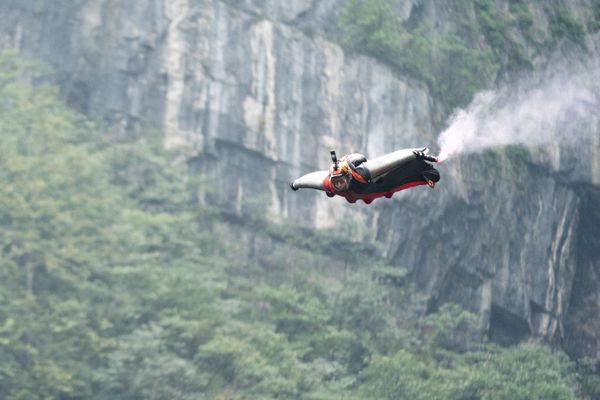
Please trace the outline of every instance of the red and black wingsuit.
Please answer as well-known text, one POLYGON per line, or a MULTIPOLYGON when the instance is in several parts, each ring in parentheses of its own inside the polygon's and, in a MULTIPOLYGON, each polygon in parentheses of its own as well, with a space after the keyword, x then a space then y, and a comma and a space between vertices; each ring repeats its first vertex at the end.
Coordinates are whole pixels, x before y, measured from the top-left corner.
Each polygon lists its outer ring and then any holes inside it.
POLYGON ((403 149, 369 160, 364 155, 355 153, 347 155, 338 161, 334 150, 330 151, 333 163, 329 170, 316 171, 305 175, 293 181, 290 185, 293 190, 304 188, 323 190, 330 198, 336 195, 345 197, 348 202, 353 203, 360 199, 369 205, 375 198, 382 197, 391 198, 393 193, 419 185, 429 185, 432 189, 440 179, 439 172, 428 162, 438 162, 437 158, 427 155, 428 148, 416 148, 414 149, 403 149))

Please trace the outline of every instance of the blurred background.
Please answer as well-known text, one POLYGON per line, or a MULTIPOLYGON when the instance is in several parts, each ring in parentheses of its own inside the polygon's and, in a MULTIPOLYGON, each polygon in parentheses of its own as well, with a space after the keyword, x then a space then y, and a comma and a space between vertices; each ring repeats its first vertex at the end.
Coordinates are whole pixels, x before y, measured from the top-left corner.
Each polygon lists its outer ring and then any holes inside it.
POLYGON ((0 0, 0 399, 600 399, 600 136, 599 107, 600 2, 596 0, 289 0, 141 0, 134 2, 107 0, 0 0), (422 186, 367 205, 349 203, 313 190, 290 191, 289 182, 303 174, 330 166, 329 149, 375 157, 405 147, 429 146, 434 154, 465 132, 460 115, 475 117, 474 142, 437 167, 443 177, 434 190, 422 186))

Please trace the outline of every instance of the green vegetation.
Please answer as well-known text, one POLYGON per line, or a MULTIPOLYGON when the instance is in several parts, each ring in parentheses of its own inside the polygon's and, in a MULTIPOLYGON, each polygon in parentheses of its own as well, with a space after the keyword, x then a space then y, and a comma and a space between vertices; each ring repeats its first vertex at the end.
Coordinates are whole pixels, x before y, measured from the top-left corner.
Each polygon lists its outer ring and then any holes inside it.
POLYGON ((456 36, 451 35, 444 38, 440 44, 440 49, 444 57, 442 67, 435 68, 436 74, 436 85, 433 90, 437 100, 451 108, 467 105, 476 93, 488 85, 498 71, 499 65, 495 62, 492 52, 488 50, 479 51, 469 48, 456 36))
POLYGON ((550 18, 549 29, 552 39, 555 40, 566 38, 573 42, 585 47, 584 38, 585 32, 583 27, 568 10, 564 5, 553 9, 550 18))
POLYGON ((374 0, 370 1, 350 0, 344 10, 341 21, 343 30, 345 34, 345 43, 348 48, 365 53, 381 60, 429 84, 433 84, 433 78, 429 69, 422 67, 430 64, 430 54, 432 47, 431 39, 426 36, 427 27, 420 27, 417 31, 423 33, 419 35, 414 35, 403 26, 395 15, 393 3, 385 0, 374 0))
MULTIPOLYGON (((456 34, 450 33, 440 36, 434 28, 422 22, 413 23, 410 28, 397 17, 394 11, 394 3, 384 0, 349 0, 344 10, 341 20, 341 26, 344 33, 345 45, 348 49, 368 54, 385 62, 397 69, 425 83, 439 100, 450 109, 468 104, 475 92, 487 86, 494 80, 499 68, 497 57, 489 46, 481 46, 466 40, 456 34)), ((492 39, 498 41, 504 37, 498 37, 498 30, 492 17, 482 14, 488 24, 487 31, 492 39)), ((470 21, 465 21, 464 26, 470 30, 470 21)))
POLYGON ((528 32, 533 26, 533 15, 531 11, 527 5, 523 0, 510 0, 509 5, 509 10, 517 25, 520 28, 522 32, 528 32))
POLYGON ((591 0, 591 17, 587 24, 588 31, 594 33, 598 32, 600 29, 600 0, 591 0))
POLYGON ((587 358, 587 357, 578 361, 578 374, 580 378, 581 391, 586 395, 586 398, 595 399, 600 398, 600 363, 597 359, 587 358))
MULTIPOLYGON (((454 22, 451 27, 434 27, 426 22, 418 5, 414 6, 413 14, 404 22, 395 12, 397 2, 384 0, 348 0, 340 20, 344 46, 349 50, 374 57, 386 63, 395 69, 427 85, 433 96, 445 109, 447 113, 470 102, 476 92, 493 86, 499 76, 531 68, 534 56, 539 53, 552 51, 560 42, 565 40, 584 47, 584 27, 565 7, 555 7, 548 10, 549 25, 548 32, 538 32, 534 35, 533 14, 524 0, 510 0, 508 10, 501 9, 493 0, 466 0, 450 2, 444 5, 444 12, 449 14, 454 22)), ((596 29, 599 13, 596 4, 593 12, 594 16, 589 23, 590 30, 596 29)))
POLYGON ((578 378, 592 389, 598 381, 577 373, 565 356, 536 343, 505 349, 494 346, 477 346, 471 338, 478 331, 476 317, 452 305, 445 305, 437 312, 424 317, 424 302, 406 282, 403 271, 369 256, 368 248, 354 248, 332 234, 313 235, 300 229, 228 217, 194 202, 198 182, 184 179, 185 173, 161 147, 160 132, 147 129, 141 135, 115 136, 67 109, 58 98, 56 87, 31 85, 38 80, 35 66, 8 53, 0 56, 0 266, 0 399, 338 399, 575 399, 572 387, 578 378))
POLYGON ((524 69, 528 69, 532 67, 531 62, 526 55, 524 46, 516 41, 511 31, 514 27, 526 40, 532 40, 531 32, 533 17, 527 5, 520 1, 516 0, 512 0, 509 4, 509 14, 506 14, 497 9, 492 0, 478 0, 474 2, 474 7, 479 29, 485 38, 485 42, 489 47, 494 56, 494 62, 503 66, 506 71, 510 72, 524 69))

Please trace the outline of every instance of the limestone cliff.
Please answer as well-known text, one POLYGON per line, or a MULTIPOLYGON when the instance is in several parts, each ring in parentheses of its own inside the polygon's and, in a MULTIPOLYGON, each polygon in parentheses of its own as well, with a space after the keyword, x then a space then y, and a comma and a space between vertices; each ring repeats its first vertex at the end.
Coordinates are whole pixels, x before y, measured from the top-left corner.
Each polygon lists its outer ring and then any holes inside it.
MULTIPOLYGON (((356 239, 374 238, 386 258, 410 270, 414 280, 429 296, 431 309, 451 300, 480 315, 483 330, 492 340, 510 344, 534 335, 566 344, 574 355, 600 356, 598 320, 600 276, 600 215, 597 210, 600 203, 599 125, 586 127, 586 158, 574 158, 571 149, 554 148, 521 162, 502 154, 474 157, 440 166, 444 178, 434 192, 420 188, 396 195, 391 201, 377 201, 372 205, 349 205, 340 199, 328 199, 321 193, 289 191, 288 181, 316 167, 328 167, 328 148, 335 147, 339 153, 361 151, 371 158, 401 147, 433 145, 446 116, 439 113, 427 87, 370 58, 345 53, 335 41, 341 37, 337 25, 345 0, 297 0, 291 1, 147 0, 127 3, 108 0, 55 1, 51 3, 3 0, 0 4, 0 47, 17 49, 24 55, 42 59, 57 69, 64 96, 73 107, 127 132, 149 121, 165 128, 165 145, 179 148, 187 157, 190 172, 221 178, 223 191, 202 193, 201 198, 243 215, 256 214, 314 227, 351 227, 356 239)), ((453 17, 448 2, 407 1, 396 11, 407 18, 416 9, 442 31, 452 27, 453 17)), ((531 5, 540 30, 548 20, 542 5, 531 5)), ((600 44, 598 34, 586 36, 587 49, 594 55, 600 44)), ((571 3, 572 12, 586 14, 585 0, 571 3)))

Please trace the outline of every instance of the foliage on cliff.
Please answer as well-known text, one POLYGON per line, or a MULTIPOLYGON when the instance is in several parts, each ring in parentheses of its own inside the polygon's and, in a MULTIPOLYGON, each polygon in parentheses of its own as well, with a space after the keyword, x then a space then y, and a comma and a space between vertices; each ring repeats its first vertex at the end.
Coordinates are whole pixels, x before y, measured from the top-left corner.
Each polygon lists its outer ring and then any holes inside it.
POLYGON ((572 399, 577 375, 565 356, 538 344, 525 344, 511 349, 473 345, 474 316, 450 304, 425 317, 423 303, 403 279, 403 270, 387 266, 350 246, 323 246, 324 241, 335 244, 335 238, 220 214, 193 201, 198 182, 185 179, 185 167, 175 163, 151 129, 128 137, 111 134, 70 111, 58 99, 57 88, 33 83, 44 79, 32 64, 5 53, 0 58, 0 261, 0 399, 213 399, 290 398, 317 399, 345 398, 476 399, 572 399))
POLYGON ((590 31, 597 30, 600 14, 595 10, 589 21, 580 22, 565 6, 547 8, 547 26, 544 31, 535 27, 533 13, 525 0, 509 0, 507 11, 497 2, 489 0, 452 1, 437 9, 440 15, 445 15, 453 23, 431 21, 424 13, 424 5, 414 5, 410 15, 405 21, 397 15, 396 8, 399 2, 383 0, 348 0, 340 20, 345 46, 349 50, 369 55, 422 82, 428 86, 434 98, 448 110, 467 105, 477 91, 491 87, 496 80, 515 71, 531 68, 533 61, 538 54, 551 52, 564 41, 585 48, 585 24, 590 31))

